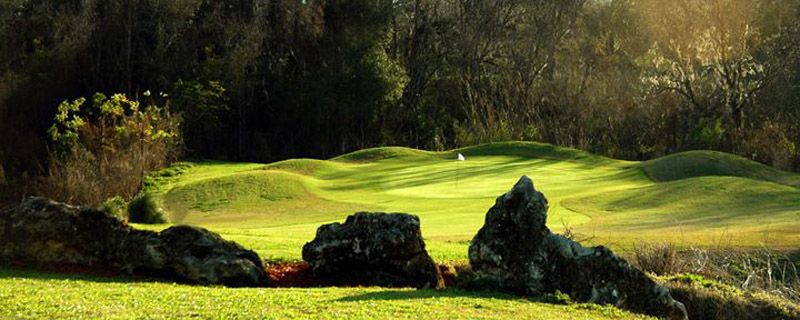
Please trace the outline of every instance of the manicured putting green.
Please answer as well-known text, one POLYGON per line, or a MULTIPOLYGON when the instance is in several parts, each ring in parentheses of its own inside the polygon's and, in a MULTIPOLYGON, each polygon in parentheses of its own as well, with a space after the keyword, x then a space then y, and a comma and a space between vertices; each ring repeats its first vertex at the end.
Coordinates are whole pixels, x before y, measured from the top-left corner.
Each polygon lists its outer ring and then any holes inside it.
POLYGON ((319 224, 341 220, 356 211, 404 212, 419 215, 430 252, 438 260, 465 260, 469 241, 483 223, 485 213, 497 196, 505 192, 524 174, 531 177, 550 202, 549 226, 558 233, 566 227, 592 244, 603 244, 621 250, 629 249, 637 241, 670 241, 685 246, 728 246, 788 248, 800 244, 800 176, 727 154, 708 151, 685 152, 646 162, 621 161, 598 156, 578 150, 537 143, 508 142, 482 145, 445 152, 432 152, 396 147, 363 150, 328 160, 297 159, 268 164, 209 162, 195 162, 179 165, 180 172, 156 179, 149 187, 174 222, 207 227, 258 251, 266 259, 299 260, 302 245, 313 238, 319 224), (458 153, 465 154, 467 161, 455 161, 458 153))

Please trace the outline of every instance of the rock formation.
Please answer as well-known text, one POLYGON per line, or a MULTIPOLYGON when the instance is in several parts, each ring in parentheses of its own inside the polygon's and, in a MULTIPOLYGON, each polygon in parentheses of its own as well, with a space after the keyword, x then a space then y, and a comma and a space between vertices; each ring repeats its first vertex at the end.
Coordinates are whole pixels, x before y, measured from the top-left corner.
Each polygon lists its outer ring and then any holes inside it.
POLYGON ((397 213, 392 214, 359 212, 347 218, 344 224, 334 223, 319 227, 314 240, 304 245, 302 254, 305 261, 309 263, 315 275, 340 285, 367 285, 397 287, 438 288, 444 285, 438 268, 426 251, 421 234, 419 217, 407 214, 397 213))
POLYGON ((569 294, 572 299, 578 301, 613 305, 634 311, 670 319, 686 319, 686 311, 683 304, 674 300, 667 289, 658 285, 639 270, 631 266, 623 259, 604 247, 585 248, 578 243, 553 233, 546 227, 547 201, 543 194, 535 190, 532 181, 524 175, 511 191, 497 198, 495 204, 487 213, 485 223, 473 240, 469 250, 470 263, 477 276, 474 285, 529 295, 536 295, 560 291, 569 294))
POLYGON ((204 229, 185 226, 172 227, 160 232, 133 229, 117 218, 100 211, 76 207, 41 198, 30 198, 16 206, 0 213, 0 264, 67 265, 104 268, 114 268, 137 274, 159 275, 179 280, 203 284, 222 284, 230 286, 262 286, 269 284, 269 279, 257 254, 204 229))

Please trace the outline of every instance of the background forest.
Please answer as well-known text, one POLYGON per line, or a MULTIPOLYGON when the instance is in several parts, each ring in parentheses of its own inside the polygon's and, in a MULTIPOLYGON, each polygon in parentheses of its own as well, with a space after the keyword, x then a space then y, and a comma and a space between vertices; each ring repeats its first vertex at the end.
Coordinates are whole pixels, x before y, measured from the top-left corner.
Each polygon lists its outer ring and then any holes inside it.
POLYGON ((391 145, 440 150, 492 141, 531 140, 575 147, 618 159, 644 160, 683 150, 706 149, 730 152, 786 170, 800 171, 800 1, 793 0, 271 0, 0 0, 0 184, 7 199, 35 192, 94 205, 112 195, 132 196, 141 185, 143 173, 180 157, 261 162, 300 157, 325 158, 366 147, 391 145), (77 192, 59 188, 83 183, 93 183, 77 192))

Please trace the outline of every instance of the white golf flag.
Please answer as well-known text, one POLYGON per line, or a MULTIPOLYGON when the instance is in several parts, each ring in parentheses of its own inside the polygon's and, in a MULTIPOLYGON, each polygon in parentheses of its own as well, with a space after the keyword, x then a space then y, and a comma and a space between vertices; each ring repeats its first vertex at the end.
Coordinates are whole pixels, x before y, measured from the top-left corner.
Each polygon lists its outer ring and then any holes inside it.
POLYGON ((458 154, 458 161, 464 161, 466 160, 463 154, 459 153, 458 154))

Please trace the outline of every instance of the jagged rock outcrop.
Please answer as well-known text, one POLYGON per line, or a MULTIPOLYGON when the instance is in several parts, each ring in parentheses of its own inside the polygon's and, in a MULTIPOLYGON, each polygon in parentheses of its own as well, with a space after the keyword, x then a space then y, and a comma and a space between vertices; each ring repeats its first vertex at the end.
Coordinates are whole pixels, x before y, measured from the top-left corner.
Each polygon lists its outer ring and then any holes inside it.
POLYGON ((421 233, 419 217, 407 214, 397 213, 388 214, 360 212, 347 218, 344 224, 336 223, 319 226, 314 240, 304 245, 302 253, 304 260, 309 263, 315 275, 339 285, 367 285, 397 287, 437 288, 444 286, 437 266, 427 253, 421 233))
POLYGON ((569 294, 572 300, 613 305, 634 311, 671 319, 686 319, 685 307, 671 297, 667 289, 658 285, 637 269, 605 247, 585 248, 578 243, 561 236, 552 234, 546 226, 547 200, 542 193, 536 191, 531 180, 524 175, 511 191, 497 198, 496 203, 487 213, 485 223, 473 240, 469 250, 470 263, 477 277, 473 285, 528 295, 536 295, 558 291, 569 294))
POLYGON ((0 263, 36 265, 74 265, 78 266, 119 269, 130 273, 165 276, 177 280, 203 284, 221 284, 231 286, 264 286, 270 283, 262 262, 257 254, 204 229, 185 226, 172 227, 160 232, 134 229, 115 217, 100 211, 72 206, 42 198, 30 198, 14 207, 0 213, 0 263))

